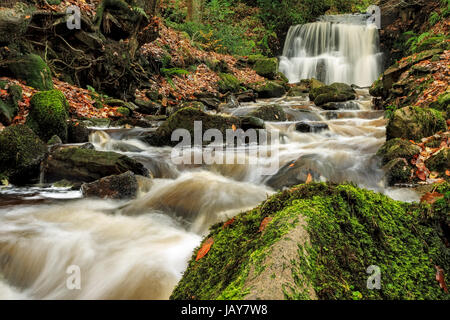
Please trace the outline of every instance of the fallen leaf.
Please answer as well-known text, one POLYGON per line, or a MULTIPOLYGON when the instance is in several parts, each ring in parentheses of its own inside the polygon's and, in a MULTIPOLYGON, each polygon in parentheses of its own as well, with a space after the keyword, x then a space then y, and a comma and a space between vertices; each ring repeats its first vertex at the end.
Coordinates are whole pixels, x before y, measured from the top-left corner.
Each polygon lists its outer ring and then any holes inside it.
POLYGON ((264 218, 260 225, 259 230, 259 232, 265 231, 263 230, 266 228, 267 224, 271 222, 272 221, 272 217, 267 217, 265 218, 264 218))
POLYGON ((288 166, 291 168, 295 166, 295 163, 292 163, 288 166))
POLYGON ((436 201, 444 197, 444 195, 437 192, 435 192, 429 193, 431 192, 427 193, 423 196, 421 198, 421 202, 425 202, 431 204, 432 204, 436 201))
POLYGON ((312 176, 309 172, 305 183, 308 184, 312 182, 312 176))
POLYGON ((235 217, 233 217, 233 218, 224 223, 223 227, 222 228, 224 229, 229 226, 233 223, 234 223, 235 219, 235 217))
POLYGON ((446 294, 447 292, 448 294, 448 289, 445 282, 444 270, 438 266, 436 265, 435 264, 436 272, 436 280, 438 281, 440 288, 442 288, 446 294))
POLYGON ((233 123, 232 128, 233 129, 231 130, 236 131, 236 129, 237 129, 235 125, 233 123))
POLYGON ((427 178, 425 172, 421 170, 417 170, 416 173, 417 176, 420 180, 425 181, 426 181, 427 178))
POLYGON ((446 170, 445 173, 447 176, 450 176, 450 170, 446 170))
POLYGON ((207 239, 199 250, 197 254, 196 261, 200 260, 202 258, 210 251, 211 247, 214 242, 214 240, 212 237, 207 239))

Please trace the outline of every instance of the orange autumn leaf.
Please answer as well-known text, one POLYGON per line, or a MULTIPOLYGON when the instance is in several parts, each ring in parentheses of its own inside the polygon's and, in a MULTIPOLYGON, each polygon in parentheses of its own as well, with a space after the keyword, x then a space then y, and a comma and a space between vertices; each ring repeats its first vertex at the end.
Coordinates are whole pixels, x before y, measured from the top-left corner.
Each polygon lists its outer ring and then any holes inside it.
POLYGON ((288 166, 291 168, 295 166, 295 163, 293 163, 288 166))
POLYGON ((210 251, 211 247, 214 242, 214 240, 212 237, 207 239, 199 250, 197 254, 196 261, 200 260, 202 258, 210 251))
POLYGON ((266 228, 267 224, 271 222, 272 221, 272 217, 267 217, 265 218, 264 218, 260 225, 259 230, 259 232, 265 231, 263 230, 266 228))
POLYGON ((446 170, 445 173, 447 176, 450 176, 450 170, 446 170))
POLYGON ((232 126, 232 130, 235 131, 236 131, 237 127, 236 129, 236 125, 233 124, 232 126))
POLYGON ((305 183, 308 184, 312 182, 312 176, 309 172, 305 183))
POLYGON ((436 265, 435 264, 436 274, 436 279, 438 282, 441 289, 443 289, 445 293, 448 293, 448 289, 446 283, 445 284, 445 279, 444 270, 438 266, 436 265))
POLYGON ((425 202, 431 204, 432 204, 436 201, 444 197, 444 195, 437 192, 435 192, 429 193, 431 192, 427 193, 421 198, 421 202, 425 202))
POLYGON ((224 223, 223 227, 222 228, 224 229, 234 223, 235 219, 235 217, 233 217, 233 218, 224 223))
POLYGON ((417 170, 416 173, 416 175, 420 180, 425 181, 426 181, 427 178, 425 172, 421 170, 417 170))

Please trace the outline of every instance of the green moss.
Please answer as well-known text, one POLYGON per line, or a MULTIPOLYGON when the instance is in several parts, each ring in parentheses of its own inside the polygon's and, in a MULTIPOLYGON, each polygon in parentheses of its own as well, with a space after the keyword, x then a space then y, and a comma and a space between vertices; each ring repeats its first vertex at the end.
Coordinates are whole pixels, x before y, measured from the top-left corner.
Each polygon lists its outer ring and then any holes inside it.
POLYGON ((447 149, 443 149, 424 162, 426 166, 429 170, 434 171, 441 173, 441 176, 445 177, 445 170, 448 170, 450 167, 450 152, 448 148, 447 149))
POLYGON ((342 102, 350 100, 357 98, 356 97, 354 90, 349 86, 345 84, 341 83, 334 83, 329 86, 322 86, 314 88, 310 91, 309 96, 312 101, 318 106, 324 105, 329 102, 342 102))
POLYGON ((235 92, 239 90, 240 88, 240 81, 234 76, 230 74, 224 73, 219 73, 220 80, 218 83, 219 88, 220 92, 224 93, 229 92, 235 92))
POLYGON ((9 64, 9 68, 15 76, 16 78, 21 79, 26 81, 27 85, 39 90, 49 90, 53 89, 53 85, 51 71, 41 57, 37 55, 33 54, 29 54, 19 58, 15 61, 9 64))
POLYGON ((435 264, 443 268, 448 281, 450 268, 449 249, 445 247, 436 230, 423 219, 423 213, 432 209, 427 205, 421 206, 398 202, 378 193, 359 189, 352 185, 313 184, 299 186, 282 192, 270 198, 253 210, 238 215, 233 223, 226 227, 221 224, 213 226, 207 238, 212 237, 214 242, 208 255, 195 262, 196 250, 182 279, 171 295, 171 299, 242 299, 250 292, 245 284, 251 269, 259 273, 265 268, 264 263, 266 257, 271 254, 271 247, 298 224, 299 215, 306 219, 306 229, 310 238, 310 244, 299 247, 298 258, 284 267, 291 268, 294 285, 285 287, 286 298, 293 299, 311 298, 305 288, 305 283, 311 286, 319 299, 449 299, 435 280, 435 264), (366 285, 369 276, 365 271, 372 264, 381 268, 381 290, 369 290, 366 285), (273 218, 263 232, 259 232, 260 221, 269 216, 273 218))
POLYGON ((382 76, 380 76, 380 78, 375 81, 369 90, 369 92, 372 96, 379 97, 383 96, 384 92, 383 92, 384 90, 382 78, 382 76))
POLYGON ((253 90, 257 93, 259 98, 271 98, 282 97, 286 92, 286 90, 284 86, 274 81, 264 81, 266 82, 262 82, 253 84, 249 84, 248 87, 253 90))
POLYGON ((281 106, 277 105, 267 105, 258 108, 248 114, 249 116, 259 118, 265 121, 286 121, 287 117, 286 118, 286 114, 281 106))
POLYGON ((277 73, 278 66, 278 62, 277 58, 260 58, 255 60, 253 67, 257 74, 270 79, 274 79, 277 73))
POLYGON ((130 116, 131 112, 130 109, 129 109, 125 107, 118 107, 117 110, 117 112, 124 116, 130 116))
POLYGON ((11 177, 15 180, 29 179, 33 178, 32 174, 39 170, 39 164, 47 150, 46 146, 32 130, 26 126, 21 125, 20 125, 6 127, 0 134, 0 173, 3 172, 6 176, 11 177))
POLYGON ((417 146, 410 142, 410 141, 398 138, 396 138, 386 142, 378 151, 376 154, 382 158, 382 163, 385 164, 394 159, 399 158, 405 158, 408 162, 415 155, 420 153, 421 149, 417 146))
POLYGON ((34 94, 30 101, 31 109, 27 119, 26 124, 36 132, 42 140, 47 141, 54 135, 58 135, 63 141, 67 141, 67 125, 69 105, 64 95, 59 90, 52 90, 48 91, 44 91, 34 94))

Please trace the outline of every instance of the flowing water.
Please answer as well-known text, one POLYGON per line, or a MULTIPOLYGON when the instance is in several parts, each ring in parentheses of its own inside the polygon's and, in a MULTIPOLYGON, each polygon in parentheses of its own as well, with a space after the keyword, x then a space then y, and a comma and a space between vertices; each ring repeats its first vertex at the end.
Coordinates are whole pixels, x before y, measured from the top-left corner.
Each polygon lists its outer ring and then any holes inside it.
MULTIPOLYGON (((246 161, 242 163, 208 164, 177 164, 172 155, 173 148, 149 146, 138 138, 154 129, 97 128, 90 138, 97 150, 119 152, 141 161, 155 176, 148 185, 144 186, 135 200, 121 201, 83 199, 80 192, 62 188, 44 187, 25 188, 7 187, 0 190, 0 299, 167 299, 185 269, 193 251, 212 224, 225 220, 260 203, 280 188, 304 182, 309 174, 317 181, 353 182, 363 187, 381 192, 402 201, 417 201, 417 195, 409 190, 385 188, 382 174, 374 155, 385 139, 385 122, 382 112, 373 110, 370 96, 367 89, 358 89, 357 100, 340 104, 338 111, 326 111, 317 107, 306 97, 297 97, 263 100, 223 111, 240 117, 263 105, 280 104, 288 115, 288 122, 266 122, 266 129, 279 139, 261 147, 267 152, 257 154, 248 152, 255 146, 236 147, 222 151, 226 154, 234 152, 246 161), (79 269, 81 278, 80 287, 74 289, 66 284, 71 275, 71 265, 79 269), (325 130, 303 133, 295 130, 298 122, 314 126, 321 125, 325 130), (276 169, 272 175, 261 174, 261 168, 275 165, 276 169)), ((371 54, 376 51, 363 44, 363 51, 354 47, 360 38, 376 47, 374 31, 364 26, 335 25, 328 21, 291 29, 287 42, 298 43, 297 49, 315 47, 314 51, 302 52, 294 50, 286 56, 305 56, 288 60, 281 63, 297 63, 299 70, 308 70, 307 55, 321 55, 330 65, 325 68, 327 83, 338 80, 351 83, 367 84, 377 73, 367 66, 373 63, 371 54), (353 57, 351 51, 368 53, 359 61, 353 57), (316 37, 318 43, 305 45, 301 41, 316 37), (338 48, 334 53, 324 50, 326 46, 338 48), (349 37, 350 29, 356 32, 355 39, 349 37), (329 39, 331 29, 335 38, 329 39), (372 37, 364 37, 364 32, 372 37)), ((298 77, 310 77, 293 73, 288 75, 293 82, 298 77)), ((195 148, 189 151, 194 155, 201 151, 195 148)))
POLYGON ((324 16, 318 22, 301 25, 292 26, 288 32, 279 68, 287 77, 292 84, 303 79, 315 78, 328 84, 335 82, 341 82, 366 87, 371 85, 381 73, 382 59, 382 54, 379 50, 379 37, 378 30, 375 25, 366 23, 365 15, 343 15, 339 16, 324 16))

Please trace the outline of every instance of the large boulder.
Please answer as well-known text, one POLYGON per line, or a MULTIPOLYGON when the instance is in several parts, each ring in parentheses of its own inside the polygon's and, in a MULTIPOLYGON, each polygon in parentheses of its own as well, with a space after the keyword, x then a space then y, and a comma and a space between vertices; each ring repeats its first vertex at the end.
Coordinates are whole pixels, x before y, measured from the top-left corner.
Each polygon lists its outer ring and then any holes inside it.
POLYGON ((60 148, 50 154, 43 164, 43 169, 44 181, 50 183, 62 180, 66 180, 80 183, 91 182, 107 176, 121 174, 130 171, 143 176, 148 176, 149 172, 142 164, 124 155, 113 152, 104 152, 81 148, 72 147, 68 148, 60 148))
POLYGON ((12 183, 22 184, 20 183, 36 182, 39 176, 39 170, 41 161, 44 159, 47 148, 45 144, 31 129, 24 125, 16 125, 5 128, 0 134, 0 174, 6 175, 12 183))
POLYGON ((413 157, 421 152, 421 148, 408 140, 398 138, 394 138, 396 139, 389 140, 378 150, 377 155, 381 157, 383 165, 388 163, 388 162, 397 158, 405 158, 409 162, 413 157))
POLYGON ((219 73, 219 77, 220 79, 218 82, 219 91, 223 93, 230 92, 235 92, 239 91, 240 87, 240 82, 234 75, 226 73, 219 73))
POLYGON ((352 87, 346 84, 342 83, 334 83, 328 86, 320 86, 315 88, 310 91, 309 96, 311 100, 318 106, 324 105, 330 102, 343 102, 356 99, 356 93, 352 87))
POLYGON ((35 93, 30 101, 30 112, 27 118, 26 124, 44 141, 48 141, 53 135, 58 135, 63 141, 67 141, 68 131, 67 125, 69 105, 64 95, 59 90, 49 90, 35 93))
POLYGON ((439 111, 429 108, 422 108, 414 106, 410 106, 399 109, 395 111, 392 117, 389 121, 386 129, 387 139, 389 140, 395 138, 401 138, 418 141, 423 138, 431 136, 440 131, 445 131, 447 127, 446 122, 442 115, 439 111))
MULTIPOLYGON (((438 211, 433 207, 402 203, 379 193, 361 189, 349 184, 336 185, 321 183, 312 183, 297 186, 272 196, 255 209, 240 214, 226 223, 219 223, 213 226, 201 245, 195 250, 183 276, 170 297, 175 300, 194 299, 256 300, 301 299, 345 300, 391 300, 414 299, 447 300, 448 296, 436 281, 436 266, 442 268, 445 281, 449 280, 450 269, 449 250, 441 239, 437 230, 422 216, 438 211), (377 281, 377 274, 381 275, 381 282, 377 281), (204 254, 198 256, 200 249, 204 254), (203 250, 208 245, 209 251, 203 250)), ((438 201, 443 210, 448 210, 447 198, 438 201)))
POLYGON ((39 90, 49 90, 53 89, 53 85, 51 72, 47 64, 43 61, 41 57, 35 54, 29 54, 15 59, 7 65, 16 78, 20 79, 25 81, 27 85, 39 90))
POLYGON ((186 129, 190 134, 192 144, 194 140, 194 122, 201 122, 202 137, 206 130, 213 129, 218 129, 222 134, 225 141, 226 130, 230 130, 233 128, 240 128, 240 119, 232 116, 212 115, 197 109, 188 107, 189 108, 184 108, 176 112, 172 115, 157 129, 155 133, 144 138, 146 142, 152 145, 169 145, 174 146, 180 143, 177 141, 172 141, 171 137, 173 132, 178 129, 186 129))
POLYGON ((287 120, 285 111, 284 111, 282 107, 278 105, 266 105, 257 108, 249 113, 248 116, 259 118, 265 121, 285 121, 287 120))
POLYGON ((278 69, 278 59, 276 58, 258 58, 254 60, 253 70, 254 69, 255 70, 257 74, 264 77, 272 80, 276 77, 278 69))
POLYGON ((139 189, 140 185, 144 179, 149 179, 144 177, 135 175, 132 171, 128 171, 124 173, 119 175, 114 175, 102 178, 96 181, 90 183, 86 183, 81 186, 81 190, 84 197, 96 197, 106 199, 130 199, 135 198, 138 194, 139 189))
POLYGON ((276 98, 284 96, 286 94, 286 90, 284 86, 274 81, 264 81, 266 82, 261 82, 248 85, 250 89, 251 89, 258 94, 258 98, 263 98, 261 99, 270 98, 276 98))

